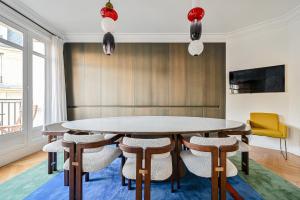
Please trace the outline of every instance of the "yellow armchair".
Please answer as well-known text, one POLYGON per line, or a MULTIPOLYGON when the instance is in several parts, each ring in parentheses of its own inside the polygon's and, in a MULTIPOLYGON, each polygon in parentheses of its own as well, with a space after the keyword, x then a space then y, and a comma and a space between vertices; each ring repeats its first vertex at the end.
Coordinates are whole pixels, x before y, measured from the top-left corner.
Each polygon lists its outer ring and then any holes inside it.
POLYGON ((285 159, 287 159, 287 157, 286 138, 288 137, 288 130, 287 126, 282 123, 279 122, 279 118, 278 114, 272 113, 260 113, 256 112, 254 113, 250 113, 250 120, 247 121, 247 123, 251 128, 252 134, 261 136, 265 136, 275 138, 280 138, 280 149, 285 159), (283 154, 281 146, 281 139, 284 139, 285 145, 285 155, 283 154))
POLYGON ((288 136, 288 128, 285 124, 281 123, 279 123, 279 131, 282 135, 282 138, 287 138, 288 136))

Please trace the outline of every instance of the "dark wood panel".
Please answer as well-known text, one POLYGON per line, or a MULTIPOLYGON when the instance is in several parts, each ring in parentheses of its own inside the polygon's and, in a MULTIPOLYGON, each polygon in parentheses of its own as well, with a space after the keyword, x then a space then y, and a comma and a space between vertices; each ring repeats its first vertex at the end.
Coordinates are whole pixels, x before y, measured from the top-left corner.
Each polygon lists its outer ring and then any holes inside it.
POLYGON ((170 44, 169 47, 169 105, 187 105, 186 102, 187 96, 186 98, 187 90, 187 59, 189 56, 187 50, 188 45, 180 44, 170 44))
POLYGON ((136 44, 131 52, 133 55, 133 61, 134 69, 133 67, 134 79, 134 105, 152 105, 152 65, 151 61, 152 61, 151 52, 151 45, 149 44, 136 44))
POLYGON ((196 57, 190 56, 187 51, 188 44, 117 44, 116 52, 111 56, 105 56, 102 52, 101 44, 85 43, 87 44, 80 43, 72 44, 70 43, 65 45, 65 62, 68 110, 68 117, 70 120, 75 119, 93 117, 118 116, 131 115, 166 115, 224 117, 225 115, 225 44, 219 43, 213 43, 205 44, 205 50, 200 56, 196 57))

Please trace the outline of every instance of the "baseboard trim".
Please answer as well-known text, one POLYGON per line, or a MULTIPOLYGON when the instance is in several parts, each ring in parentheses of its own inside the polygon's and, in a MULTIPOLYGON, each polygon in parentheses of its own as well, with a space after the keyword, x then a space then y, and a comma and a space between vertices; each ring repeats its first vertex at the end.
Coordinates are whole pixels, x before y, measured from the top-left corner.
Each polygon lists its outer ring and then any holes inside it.
POLYGON ((42 147, 47 143, 47 140, 46 139, 43 139, 39 140, 34 143, 32 143, 22 147, 23 148, 18 148, 8 153, 4 154, 1 155, 0 160, 0 167, 1 167, 15 161, 20 159, 24 157, 39 151, 41 151, 42 147))

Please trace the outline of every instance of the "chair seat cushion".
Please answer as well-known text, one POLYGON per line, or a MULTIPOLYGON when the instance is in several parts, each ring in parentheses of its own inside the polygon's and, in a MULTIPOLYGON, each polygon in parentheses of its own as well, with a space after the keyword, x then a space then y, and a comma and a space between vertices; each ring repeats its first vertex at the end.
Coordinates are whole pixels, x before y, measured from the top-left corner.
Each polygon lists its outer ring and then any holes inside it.
MULTIPOLYGON (((83 172, 92 172, 100 170, 106 167, 114 160, 121 155, 121 150, 118 148, 111 146, 105 146, 102 150, 98 152, 84 153, 83 152, 82 159, 82 165, 83 172)), ((68 158, 64 164, 64 168, 65 170, 69 170, 69 160, 68 158)))
POLYGON ((62 145, 62 139, 58 140, 57 140, 47 144, 43 147, 43 151, 46 152, 63 152, 64 149, 62 145))
MULTIPOLYGON (((168 179, 172 174, 172 158, 173 157, 169 156, 165 158, 152 159, 151 162, 151 180, 160 181, 168 179)), ((125 163, 123 168, 122 171, 123 174, 126 178, 135 180, 136 178, 136 159, 134 158, 128 158, 125 163)), ((143 167, 144 165, 145 164, 143 160, 143 167)))
POLYGON ((239 142, 239 147, 238 151, 241 152, 249 152, 250 150, 250 149, 249 145, 244 142, 240 141, 239 142))
POLYGON ((266 129, 256 128, 252 128, 252 132, 254 135, 265 136, 277 138, 283 137, 282 136, 281 132, 277 131, 278 130, 266 129))
MULTIPOLYGON (((190 151, 182 151, 180 155, 182 159, 189 171, 196 175, 201 177, 210 178, 212 169, 211 168, 211 157, 203 156, 197 156, 193 155, 190 151)), ((237 169, 232 162, 227 159, 227 177, 232 177, 237 175, 238 171, 237 169)))

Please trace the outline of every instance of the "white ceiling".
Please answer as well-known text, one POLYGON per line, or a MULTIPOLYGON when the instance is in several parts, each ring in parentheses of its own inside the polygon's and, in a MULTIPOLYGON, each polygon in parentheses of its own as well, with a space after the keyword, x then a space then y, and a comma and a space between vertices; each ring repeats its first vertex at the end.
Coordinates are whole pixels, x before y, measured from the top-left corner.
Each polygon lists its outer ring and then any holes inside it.
MULTIPOLYGON (((187 33, 189 30, 189 24, 186 18, 187 13, 191 6, 191 0, 111 0, 115 8, 119 14, 117 33, 187 33)), ((206 33, 228 33, 247 26, 282 16, 300 4, 300 0, 201 0, 203 7, 207 12, 203 21, 203 31, 206 33)), ((100 25, 101 18, 99 14, 99 9, 105 4, 106 0, 16 0, 21 2, 31 9, 47 21, 64 34, 82 33, 83 34, 102 32, 100 25)))

